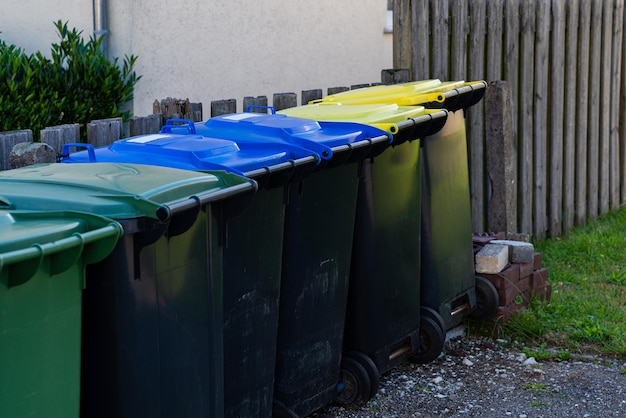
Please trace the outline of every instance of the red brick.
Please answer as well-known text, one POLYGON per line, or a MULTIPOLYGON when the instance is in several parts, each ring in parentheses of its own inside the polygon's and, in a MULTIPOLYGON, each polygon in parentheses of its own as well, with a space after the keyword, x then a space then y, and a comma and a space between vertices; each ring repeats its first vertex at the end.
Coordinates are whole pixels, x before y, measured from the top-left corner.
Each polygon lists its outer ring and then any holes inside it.
POLYGON ((519 264, 520 272, 520 279, 527 276, 531 276, 533 273, 535 269, 534 267, 534 263, 521 263, 519 264))
POLYGON ((535 252, 533 258, 533 269, 536 270, 540 269, 541 267, 542 261, 542 257, 541 253, 537 252, 535 252))
POLYGON ((542 268, 533 272, 531 286, 534 289, 540 289, 544 288, 547 282, 548 278, 548 269, 546 268, 542 268))
POLYGON ((505 288, 507 283, 516 283, 520 280, 519 268, 519 264, 511 264, 499 273, 493 274, 481 273, 480 275, 486 278, 492 282, 497 289, 501 289, 505 288))
POLYGON ((519 300, 518 296, 522 295, 521 296, 524 303, 528 304, 528 300, 530 296, 529 290, 530 288, 530 276, 528 276, 515 283, 509 283, 503 288, 498 288, 498 292, 500 300, 500 306, 506 306, 519 300))

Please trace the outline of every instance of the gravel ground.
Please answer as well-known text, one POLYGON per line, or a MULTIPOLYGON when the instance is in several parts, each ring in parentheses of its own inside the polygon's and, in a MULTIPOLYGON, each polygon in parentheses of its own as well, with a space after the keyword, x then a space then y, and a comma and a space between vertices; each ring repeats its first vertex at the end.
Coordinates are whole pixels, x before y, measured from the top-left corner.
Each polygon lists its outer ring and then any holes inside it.
POLYGON ((545 361, 539 363, 516 350, 506 348, 506 341, 463 337, 455 337, 448 341, 444 353, 434 362, 424 365, 404 363, 384 374, 381 378, 379 391, 375 397, 358 409, 331 406, 314 414, 313 418, 402 417, 510 417, 521 418, 626 417, 626 359, 614 359, 591 356, 574 356, 568 361, 545 361))

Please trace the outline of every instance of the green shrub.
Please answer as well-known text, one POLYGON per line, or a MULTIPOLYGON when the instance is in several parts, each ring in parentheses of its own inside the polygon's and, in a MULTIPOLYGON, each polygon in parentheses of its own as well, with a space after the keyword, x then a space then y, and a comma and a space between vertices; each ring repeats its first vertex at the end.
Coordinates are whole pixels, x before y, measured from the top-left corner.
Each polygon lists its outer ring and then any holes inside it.
MULTIPOLYGON (((120 66, 117 58, 108 60, 101 48, 103 39, 92 36, 86 42, 82 36, 82 32, 75 29, 69 30, 66 23, 59 21, 55 23, 61 42, 52 45, 50 59, 39 52, 28 56, 21 48, 7 44, 0 39, 0 131, 23 129, 32 129, 36 138, 42 128, 69 123, 79 123, 83 127, 92 120, 121 116, 126 121, 130 116, 130 111, 121 110, 124 104, 132 100, 135 83, 141 78, 133 70, 137 56, 125 56, 120 66)), ((86 129, 81 129, 81 134, 86 137, 86 129)))

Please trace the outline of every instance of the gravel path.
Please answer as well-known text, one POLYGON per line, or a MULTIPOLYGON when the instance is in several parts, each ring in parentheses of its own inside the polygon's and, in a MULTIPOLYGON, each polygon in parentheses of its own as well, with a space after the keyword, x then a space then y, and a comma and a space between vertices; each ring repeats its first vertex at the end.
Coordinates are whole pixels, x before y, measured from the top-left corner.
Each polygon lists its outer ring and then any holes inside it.
POLYGON ((444 353, 434 362, 424 365, 405 363, 391 370, 382 377, 378 394, 359 409, 347 409, 342 407, 332 406, 314 414, 313 418, 400 417, 510 417, 521 418, 626 417, 626 359, 613 359, 587 356, 565 361, 547 361, 539 363, 519 352, 504 347, 504 341, 463 337, 458 337, 448 341, 444 353))

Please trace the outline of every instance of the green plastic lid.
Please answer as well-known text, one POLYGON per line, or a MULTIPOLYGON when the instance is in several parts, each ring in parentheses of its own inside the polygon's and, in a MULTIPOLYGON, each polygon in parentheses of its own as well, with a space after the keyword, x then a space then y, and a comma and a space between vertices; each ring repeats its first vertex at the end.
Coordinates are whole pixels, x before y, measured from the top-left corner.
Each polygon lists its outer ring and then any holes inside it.
POLYGON ((221 171, 209 172, 200 172, 137 164, 115 163, 88 163, 84 164, 44 164, 0 172, 0 209, 47 211, 63 211, 70 210, 95 214, 115 219, 146 217, 163 220, 170 216, 172 208, 179 208, 191 205, 204 204, 256 189, 256 182, 241 176, 221 171))

